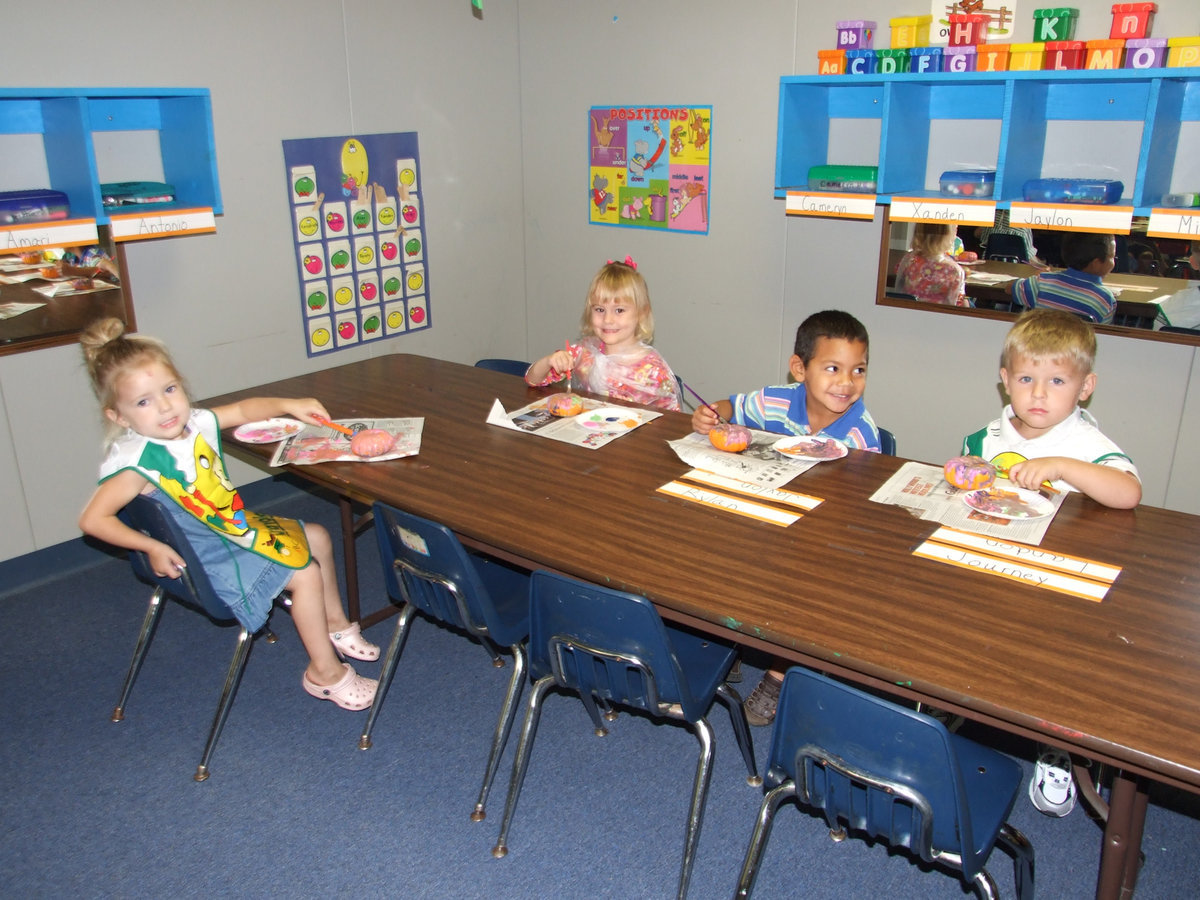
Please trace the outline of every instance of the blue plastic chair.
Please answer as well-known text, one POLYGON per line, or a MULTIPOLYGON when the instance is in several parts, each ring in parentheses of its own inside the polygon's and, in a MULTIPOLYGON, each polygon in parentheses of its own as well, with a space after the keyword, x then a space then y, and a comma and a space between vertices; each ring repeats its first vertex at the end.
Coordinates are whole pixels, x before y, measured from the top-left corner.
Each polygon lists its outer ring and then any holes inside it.
POLYGON ((1019 898, 1033 898, 1034 848, 1019 831, 1006 823, 1023 780, 1021 765, 1006 756, 948 731, 938 720, 803 668, 795 667, 787 671, 779 699, 768 763, 765 793, 744 862, 736 896, 749 898, 777 808, 786 798, 823 811, 830 828, 840 832, 843 822, 851 829, 906 849, 926 861, 950 865, 983 897, 996 897, 996 885, 984 866, 998 841, 1013 855, 1016 892, 1019 898))
POLYGON ((893 433, 885 429, 879 428, 878 432, 880 440, 881 449, 881 453, 885 455, 896 456, 896 439, 893 433))
POLYGON ((715 750, 713 730, 706 718, 716 698, 726 707, 749 774, 748 784, 761 785, 740 696, 724 682, 735 657, 735 649, 666 625, 648 599, 539 570, 530 577, 530 673, 535 682, 527 704, 499 838, 492 855, 502 858, 507 852, 507 837, 528 765, 545 693, 554 686, 579 694, 600 737, 607 733, 598 704, 602 704, 608 720, 617 718, 612 703, 642 709, 654 719, 682 722, 696 735, 701 747, 692 793, 678 891, 680 899, 686 895, 699 838, 715 750))
POLYGON ((470 819, 481 822, 486 816, 485 806, 517 709, 526 673, 526 656, 523 644, 528 632, 528 573, 469 553, 447 527, 376 501, 372 509, 387 593, 402 606, 394 634, 383 661, 377 691, 359 742, 360 750, 372 747, 371 733, 390 685, 414 615, 418 613, 462 630, 482 643, 497 668, 505 665, 496 645, 508 646, 513 656, 513 669, 496 728, 480 792, 470 819))
POLYGON ((495 358, 485 358, 477 361, 474 366, 517 376, 523 378, 531 363, 513 359, 495 358))
MULTIPOLYGON (((171 546, 184 560, 187 566, 178 578, 165 578, 155 575, 145 554, 136 551, 130 552, 130 560, 137 578, 155 586, 135 647, 132 660, 111 718, 113 722, 122 722, 126 704, 150 645, 167 597, 204 614, 218 623, 231 622, 234 618, 229 608, 217 595, 186 537, 172 518, 155 500, 138 495, 118 514, 125 524, 171 546)), ((209 761, 222 731, 243 673, 254 637, 246 628, 241 627, 202 757, 193 779, 201 783, 209 777, 209 761)), ((265 634, 269 643, 274 643, 277 637, 265 627, 259 632, 265 634)))

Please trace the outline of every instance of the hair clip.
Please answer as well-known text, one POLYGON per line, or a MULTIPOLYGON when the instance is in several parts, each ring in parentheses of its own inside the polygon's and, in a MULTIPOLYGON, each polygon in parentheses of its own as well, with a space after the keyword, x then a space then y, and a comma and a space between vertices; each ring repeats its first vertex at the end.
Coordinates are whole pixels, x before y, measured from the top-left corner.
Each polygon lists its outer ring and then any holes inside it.
MULTIPOLYGON (((637 264, 633 259, 631 255, 627 255, 623 262, 626 265, 637 271, 637 264)), ((607 260, 607 264, 614 264, 615 260, 611 259, 607 260)))

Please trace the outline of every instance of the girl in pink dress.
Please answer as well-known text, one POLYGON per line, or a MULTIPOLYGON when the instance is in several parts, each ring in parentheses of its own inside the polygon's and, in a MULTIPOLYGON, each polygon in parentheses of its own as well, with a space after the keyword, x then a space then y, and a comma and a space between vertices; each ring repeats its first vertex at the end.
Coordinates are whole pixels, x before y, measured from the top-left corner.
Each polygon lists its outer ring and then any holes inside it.
POLYGON ((965 296, 965 277, 963 269, 949 255, 956 237, 956 226, 943 222, 921 222, 915 226, 911 249, 900 261, 896 271, 895 286, 897 290, 910 294, 920 300, 935 303, 958 306, 970 306, 965 296))
POLYGON ((534 362, 526 373, 526 382, 533 386, 546 386, 570 376, 571 383, 586 391, 624 401, 670 410, 681 409, 678 381, 666 361, 649 343, 653 338, 654 322, 647 285, 630 256, 622 262, 609 261, 595 276, 589 288, 581 321, 581 339, 534 362))

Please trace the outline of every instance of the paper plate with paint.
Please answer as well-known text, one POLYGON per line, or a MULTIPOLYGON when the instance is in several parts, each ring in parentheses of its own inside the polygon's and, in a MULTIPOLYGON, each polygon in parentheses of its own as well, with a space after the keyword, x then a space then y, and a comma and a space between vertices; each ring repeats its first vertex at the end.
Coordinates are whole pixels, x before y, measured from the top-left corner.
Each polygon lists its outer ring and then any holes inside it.
POLYGON ((1039 518, 1052 514, 1056 508, 1052 502, 1037 492, 1015 487, 994 487, 973 491, 963 494, 963 500, 970 507, 980 513, 997 518, 1011 519, 1032 519, 1039 518))
POLYGON ((640 419, 628 409, 615 408, 603 408, 587 411, 578 416, 575 421, 583 427, 593 431, 609 433, 628 431, 640 425, 640 419))
POLYGON ((272 443, 280 441, 303 430, 305 426, 302 422, 288 418, 274 418, 241 425, 233 433, 234 438, 247 443, 272 443))
POLYGON ((789 458, 821 461, 841 458, 847 455, 848 449, 844 443, 836 439, 816 436, 793 436, 780 439, 772 445, 777 452, 789 458))

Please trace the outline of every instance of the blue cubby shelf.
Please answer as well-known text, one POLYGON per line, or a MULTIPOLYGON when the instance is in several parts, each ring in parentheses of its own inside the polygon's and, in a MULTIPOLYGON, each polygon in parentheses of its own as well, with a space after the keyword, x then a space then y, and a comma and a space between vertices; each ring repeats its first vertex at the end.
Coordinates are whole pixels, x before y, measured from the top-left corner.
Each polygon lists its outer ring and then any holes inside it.
MULTIPOLYGON (((106 132, 156 132, 164 182, 174 185, 176 196, 174 203, 153 205, 154 214, 203 207, 218 215, 223 212, 216 158, 210 92, 201 88, 88 88, 0 88, 0 134, 40 134, 50 183, 25 187, 57 190, 68 194, 72 218, 94 219, 98 225, 109 224, 108 211, 102 205, 94 135, 106 132)), ((122 207, 112 212, 137 212, 137 207, 122 207)))
POLYGON ((939 135, 998 135, 993 143, 971 145, 972 163, 997 169, 993 199, 1002 209, 1021 197, 1025 180, 1058 174, 1072 163, 1068 149, 1048 138, 1055 122, 1096 131, 1095 140, 1104 142, 1112 132, 1104 128, 1127 129, 1128 142, 1137 148, 1125 162, 1113 158, 1126 192, 1120 203, 1133 206, 1137 215, 1147 215, 1171 189, 1177 163, 1196 154, 1195 131, 1186 140, 1182 124, 1200 122, 1200 68, 1135 69, 811 76, 781 77, 774 196, 784 197, 789 190, 805 190, 808 168, 819 165, 853 164, 878 166, 878 203, 889 204, 893 195, 938 197, 938 173, 961 166, 939 135), (846 140, 834 150, 832 136, 838 126, 862 129, 865 123, 878 142, 846 140), (986 119, 993 124, 985 131, 977 126, 986 119))

